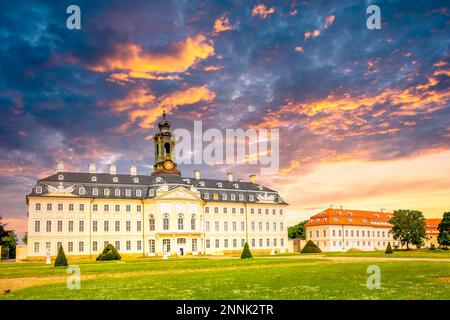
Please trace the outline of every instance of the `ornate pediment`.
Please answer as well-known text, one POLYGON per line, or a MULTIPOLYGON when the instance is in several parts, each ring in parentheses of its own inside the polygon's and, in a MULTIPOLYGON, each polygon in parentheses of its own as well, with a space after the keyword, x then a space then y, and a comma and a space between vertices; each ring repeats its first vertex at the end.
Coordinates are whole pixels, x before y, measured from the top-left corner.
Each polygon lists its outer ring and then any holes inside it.
POLYGON ((201 200, 199 192, 197 191, 194 192, 184 187, 178 187, 169 191, 165 191, 158 189, 157 192, 157 198, 164 199, 169 199, 195 200, 201 200))
POLYGON ((261 202, 275 202, 275 195, 268 195, 268 193, 266 192, 262 194, 258 193, 256 196, 257 200, 261 202))
POLYGON ((48 184, 46 185, 48 193, 48 195, 73 195, 72 191, 73 192, 75 188, 75 185, 73 185, 66 187, 63 186, 62 182, 60 182, 58 186, 58 187, 53 186, 48 184))

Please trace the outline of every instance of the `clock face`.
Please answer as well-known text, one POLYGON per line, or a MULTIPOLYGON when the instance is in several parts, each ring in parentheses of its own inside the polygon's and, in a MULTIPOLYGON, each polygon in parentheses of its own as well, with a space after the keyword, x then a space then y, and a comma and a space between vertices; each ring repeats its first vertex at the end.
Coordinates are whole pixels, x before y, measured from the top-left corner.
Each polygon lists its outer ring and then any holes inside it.
POLYGON ((174 167, 174 163, 172 161, 168 160, 164 162, 163 165, 166 170, 171 171, 174 167))

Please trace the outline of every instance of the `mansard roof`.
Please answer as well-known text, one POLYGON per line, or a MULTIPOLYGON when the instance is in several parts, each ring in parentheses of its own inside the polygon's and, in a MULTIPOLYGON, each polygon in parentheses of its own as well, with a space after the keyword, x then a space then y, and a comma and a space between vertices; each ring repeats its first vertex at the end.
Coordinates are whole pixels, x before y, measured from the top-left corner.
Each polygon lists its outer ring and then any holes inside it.
POLYGON ((230 202, 246 202, 261 203, 266 201, 257 199, 257 195, 264 197, 268 197, 273 196, 277 204, 287 204, 276 191, 252 182, 211 179, 196 179, 193 177, 183 177, 172 174, 142 175, 95 173, 60 172, 39 180, 36 187, 33 188, 29 196, 38 196, 48 194, 48 185, 54 187, 63 186, 64 188, 75 186, 71 193, 76 196, 92 198, 126 198, 137 199, 152 198, 150 189, 156 190, 162 186, 166 185, 169 190, 181 186, 183 186, 189 189, 193 187, 199 191, 203 200, 211 201, 230 202), (115 189, 120 189, 121 196, 114 196, 115 189), (104 195, 103 189, 110 189, 110 195, 104 195), (131 190, 131 196, 125 197, 125 190, 131 190), (37 186, 42 186, 42 193, 36 193, 37 186), (93 188, 99 189, 98 195, 93 195, 93 188), (136 190, 141 190, 141 197, 136 196, 136 190), (219 199, 212 199, 215 193, 219 194, 219 199), (223 194, 228 194, 226 201, 221 198, 223 194), (80 188, 84 188, 86 194, 80 194, 80 188), (236 200, 231 200, 231 194, 236 194, 236 200), (249 200, 249 195, 254 195, 254 201, 249 200), (239 195, 243 195, 245 200, 239 200, 239 195), (205 198, 205 193, 209 193, 209 198, 205 198), (117 183, 113 180, 117 177, 117 183), (92 177, 96 177, 94 182, 92 177))

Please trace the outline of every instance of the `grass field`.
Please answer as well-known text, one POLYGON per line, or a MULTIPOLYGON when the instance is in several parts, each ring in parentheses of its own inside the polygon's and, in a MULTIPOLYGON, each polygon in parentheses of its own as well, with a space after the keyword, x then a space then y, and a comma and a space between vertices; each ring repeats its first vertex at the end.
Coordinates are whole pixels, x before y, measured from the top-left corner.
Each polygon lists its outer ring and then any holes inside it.
POLYGON ((0 299, 446 299, 450 299, 450 256, 444 251, 433 252, 419 251, 386 255, 382 252, 337 254, 297 254, 272 257, 258 257, 247 261, 235 257, 223 258, 172 258, 165 260, 158 258, 135 259, 118 262, 105 262, 73 261, 70 265, 78 265, 81 271, 81 288, 77 290, 69 290, 66 284, 67 276, 65 268, 56 268, 39 263, 0 264, 0 299), (369 276, 366 269, 370 265, 378 265, 381 271, 381 289, 368 289, 366 284, 369 276), (10 293, 1 295, 4 289, 11 289, 10 293))

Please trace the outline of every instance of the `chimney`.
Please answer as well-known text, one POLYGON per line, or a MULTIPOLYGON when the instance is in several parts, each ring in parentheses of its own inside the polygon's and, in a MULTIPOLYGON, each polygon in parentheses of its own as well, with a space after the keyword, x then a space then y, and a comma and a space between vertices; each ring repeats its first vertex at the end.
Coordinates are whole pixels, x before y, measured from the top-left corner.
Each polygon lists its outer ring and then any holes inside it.
POLYGON ((232 182, 233 180, 233 176, 232 172, 228 172, 227 174, 227 178, 229 182, 232 182))
POLYGON ((116 164, 110 164, 109 168, 110 170, 110 175, 116 175, 117 173, 117 171, 116 164))
POLYGON ((194 170, 194 177, 196 180, 200 180, 200 171, 198 170, 194 170))
POLYGON ((340 209, 343 210, 343 206, 341 204, 340 209))
POLYGON ((379 210, 383 213, 386 211, 384 210, 386 209, 382 208, 379 210))
POLYGON ((58 162, 56 165, 56 173, 64 172, 64 163, 62 162, 58 162))
POLYGON ((89 173, 96 173, 96 167, 95 163, 90 163, 89 166, 89 173))
POLYGON ((134 165, 133 165, 129 167, 129 171, 130 175, 135 176, 137 175, 137 167, 134 165))
POLYGON ((250 177, 252 183, 255 184, 256 184, 256 175, 252 175, 248 176, 250 177))
POLYGON ((334 205, 332 204, 330 204, 329 207, 331 209, 333 209, 334 205))

